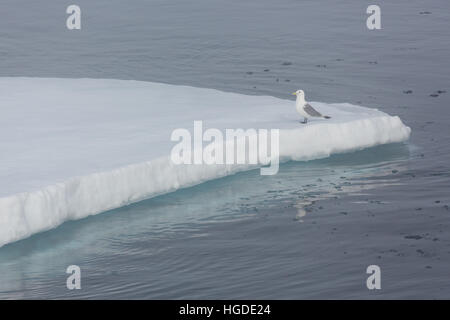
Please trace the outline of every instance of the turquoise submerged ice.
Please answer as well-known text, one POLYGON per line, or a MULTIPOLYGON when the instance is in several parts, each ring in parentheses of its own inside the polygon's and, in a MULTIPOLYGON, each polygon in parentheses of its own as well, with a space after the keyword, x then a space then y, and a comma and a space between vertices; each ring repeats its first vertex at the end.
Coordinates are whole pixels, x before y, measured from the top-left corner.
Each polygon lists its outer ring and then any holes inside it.
POLYGON ((329 120, 316 119, 305 125, 299 124, 294 102, 267 96, 251 96, 208 89, 135 81, 79 79, 21 78, 0 78, 0 196, 0 246, 58 226, 65 221, 78 219, 154 196, 248 169, 244 166, 173 165, 169 156, 174 143, 169 139, 173 130, 179 128, 192 129, 194 120, 202 120, 205 127, 222 129, 231 128, 280 129, 280 155, 282 161, 294 160, 303 161, 327 157, 335 153, 347 152, 383 144, 405 141, 409 138, 410 130, 397 116, 391 116, 380 111, 344 103, 330 104, 315 102, 310 103, 319 111, 333 118, 329 120))

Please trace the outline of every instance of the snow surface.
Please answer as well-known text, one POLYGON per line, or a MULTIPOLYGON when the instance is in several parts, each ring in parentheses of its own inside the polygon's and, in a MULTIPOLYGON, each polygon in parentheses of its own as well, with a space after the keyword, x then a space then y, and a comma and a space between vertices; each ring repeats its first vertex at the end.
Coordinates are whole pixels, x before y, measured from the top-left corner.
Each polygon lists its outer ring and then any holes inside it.
POLYGON ((195 165, 174 165, 168 157, 175 142, 170 141, 172 130, 183 127, 192 132, 194 120, 202 120, 205 128, 230 128, 280 129, 280 155, 282 160, 309 160, 327 157, 334 153, 347 152, 382 144, 405 141, 409 138, 410 131, 397 116, 391 116, 380 111, 344 103, 334 104, 311 102, 312 106, 324 114, 332 116, 331 120, 313 119, 306 125, 299 124, 294 101, 265 96, 251 96, 201 88, 135 81, 96 79, 5 78, 0 79, 0 246, 58 226, 65 221, 77 219, 129 204, 134 202, 244 170, 251 169, 255 166, 195 165))

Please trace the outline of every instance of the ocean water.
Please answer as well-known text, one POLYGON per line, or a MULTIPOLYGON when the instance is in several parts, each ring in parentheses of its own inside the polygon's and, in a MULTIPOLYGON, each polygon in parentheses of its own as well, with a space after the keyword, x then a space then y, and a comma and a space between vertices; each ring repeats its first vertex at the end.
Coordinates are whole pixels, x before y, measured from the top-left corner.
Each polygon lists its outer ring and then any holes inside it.
POLYGON ((445 0, 380 2, 383 30, 369 31, 365 25, 367 1, 272 1, 264 0, 234 1, 202 0, 192 1, 76 1, 82 10, 82 31, 70 31, 65 28, 67 2, 3 0, 0 4, 0 58, 0 76, 133 79, 212 88, 233 92, 287 98, 291 92, 302 87, 310 101, 347 102, 376 108, 399 117, 413 130, 409 143, 383 146, 315 161, 285 163, 276 176, 260 176, 258 170, 237 174, 81 220, 66 223, 55 229, 0 248, 0 299, 31 298, 205 299, 220 298, 234 299, 387 298, 450 298, 450 151, 448 140, 450 133, 450 34, 449 3, 445 0), (66 290, 66 268, 74 263, 82 269, 82 290, 66 290), (369 291, 366 286, 366 267, 373 264, 380 265, 382 289, 369 291))

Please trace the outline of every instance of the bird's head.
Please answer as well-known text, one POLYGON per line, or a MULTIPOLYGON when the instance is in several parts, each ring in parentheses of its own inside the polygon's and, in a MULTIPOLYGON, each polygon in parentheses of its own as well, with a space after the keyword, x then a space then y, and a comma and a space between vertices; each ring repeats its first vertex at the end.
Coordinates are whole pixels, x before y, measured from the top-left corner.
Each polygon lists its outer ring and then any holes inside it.
POLYGON ((305 97, 304 92, 303 90, 298 90, 295 92, 291 94, 298 96, 297 97, 297 98, 302 99, 306 98, 305 97))

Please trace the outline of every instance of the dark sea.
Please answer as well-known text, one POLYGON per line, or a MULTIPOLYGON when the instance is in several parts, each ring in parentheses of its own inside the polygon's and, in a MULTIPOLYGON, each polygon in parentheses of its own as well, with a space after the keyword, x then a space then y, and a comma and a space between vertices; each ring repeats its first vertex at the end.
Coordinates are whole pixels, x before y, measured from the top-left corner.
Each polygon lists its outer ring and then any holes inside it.
POLYGON ((333 103, 346 102, 378 109, 401 118, 413 131, 408 143, 387 145, 313 161, 284 163, 276 176, 262 176, 255 170, 216 180, 77 221, 68 222, 57 228, 0 248, 0 299, 365 299, 450 299, 450 2, 446 0, 421 0, 376 1, 381 9, 382 30, 368 30, 366 10, 371 1, 293 0, 158 0, 74 0, 52 1, 1 0, 0 5, 0 76, 129 79, 212 88, 230 92, 292 99, 290 93, 300 88, 305 90, 308 100, 333 103), (66 7, 72 4, 81 6, 81 30, 67 30, 66 25, 66 7), (66 268, 70 265, 80 265, 82 290, 68 290, 66 268), (367 290, 368 265, 378 265, 381 271, 381 290, 367 290))

